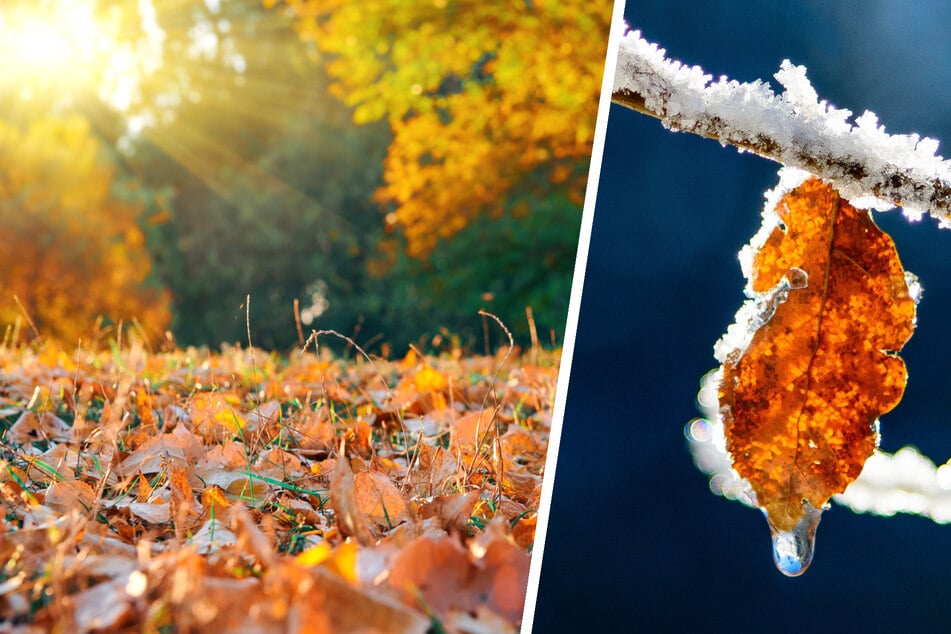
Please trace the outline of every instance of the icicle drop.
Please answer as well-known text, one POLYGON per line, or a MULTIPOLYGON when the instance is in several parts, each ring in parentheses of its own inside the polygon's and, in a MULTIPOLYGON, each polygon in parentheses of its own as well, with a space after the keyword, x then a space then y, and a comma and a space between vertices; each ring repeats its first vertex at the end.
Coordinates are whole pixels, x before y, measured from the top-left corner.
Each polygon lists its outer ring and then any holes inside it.
POLYGON ((804 515, 793 529, 786 531, 778 530, 771 526, 773 557, 776 566, 781 573, 790 577, 799 576, 807 570, 811 563, 814 551, 816 530, 821 517, 822 509, 816 509, 807 502, 803 501, 804 515))

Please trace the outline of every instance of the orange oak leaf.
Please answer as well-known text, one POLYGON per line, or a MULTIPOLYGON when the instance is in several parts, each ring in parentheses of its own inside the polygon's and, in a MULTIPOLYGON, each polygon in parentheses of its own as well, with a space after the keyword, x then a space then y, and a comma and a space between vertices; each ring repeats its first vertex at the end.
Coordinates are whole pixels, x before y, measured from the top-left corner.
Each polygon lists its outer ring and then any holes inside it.
MULTIPOLYGON (((782 197, 775 209, 778 220, 755 255, 749 276, 757 313, 750 318, 751 340, 724 356, 719 397, 727 444, 736 471, 750 483, 773 531, 776 561, 785 574, 799 574, 808 566, 811 551, 781 562, 813 537, 821 508, 855 479, 878 444, 877 418, 900 402, 906 382, 905 364, 897 354, 913 333, 917 306, 891 238, 876 226, 867 211, 855 209, 831 187, 812 177, 782 197)), ((742 308, 735 327, 742 327, 742 308)))

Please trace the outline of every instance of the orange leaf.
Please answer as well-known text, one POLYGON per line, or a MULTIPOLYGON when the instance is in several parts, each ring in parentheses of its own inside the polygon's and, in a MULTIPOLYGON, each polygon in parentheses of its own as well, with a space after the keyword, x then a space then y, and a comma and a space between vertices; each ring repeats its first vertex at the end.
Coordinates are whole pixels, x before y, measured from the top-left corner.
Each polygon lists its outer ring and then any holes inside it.
POLYGON ((92 508, 95 502, 95 493, 91 486, 82 481, 74 480, 75 481, 58 482, 53 484, 47 489, 44 504, 57 511, 65 513, 72 509, 76 509, 81 513, 86 513, 92 508))
POLYGON ((443 539, 419 538, 408 545, 396 556, 388 580, 390 586, 404 591, 404 600, 413 604, 417 596, 424 600, 426 607, 439 614, 444 614, 451 608, 469 609, 477 599, 468 591, 474 572, 467 553, 453 540, 448 538, 443 539))
POLYGON ((428 365, 422 368, 414 377, 414 382, 416 387, 420 393, 426 393, 443 389, 449 384, 444 376, 428 365))
POLYGON ((810 543, 822 507, 857 477, 878 443, 877 418, 900 402, 906 379, 905 363, 896 355, 913 333, 916 307, 891 238, 876 227, 868 212, 855 209, 832 189, 814 177, 782 197, 775 210, 779 221, 753 259, 751 289, 760 295, 760 314, 753 320, 761 324, 746 347, 725 355, 719 396, 728 448, 738 473, 749 481, 773 531, 777 557, 777 563, 786 574, 799 574, 808 566, 811 550, 781 561, 798 535, 810 543))
POLYGON ((301 552, 296 556, 295 560, 298 565, 306 567, 311 567, 319 565, 330 558, 333 552, 332 546, 328 542, 323 541, 301 552))
POLYGON ((230 504, 223 491, 218 485, 212 485, 207 487, 202 491, 201 498, 201 503, 204 513, 210 513, 213 509, 217 508, 216 513, 220 514, 222 509, 227 508, 230 504))
POLYGON ((524 517, 518 520, 512 529, 512 533, 513 539, 518 547, 523 549, 527 549, 532 546, 534 542, 537 523, 537 515, 530 517, 524 517))
POLYGON ((376 471, 366 471, 355 474, 354 479, 354 498, 361 511, 375 523, 388 529, 394 527, 408 518, 408 508, 405 501, 399 491, 387 475, 376 471))
POLYGON ((373 523, 357 502, 355 491, 354 475, 348 461, 345 456, 339 456, 330 487, 330 501, 341 533, 356 538, 360 544, 365 546, 375 543, 379 533, 373 523))
POLYGON ((522 616, 528 579, 530 557, 517 546, 504 539, 498 539, 490 543, 480 562, 482 565, 476 586, 481 590, 473 594, 484 598, 489 607, 495 612, 507 618, 510 622, 517 623, 522 616))
POLYGON ((473 453, 481 446, 489 444, 490 433, 495 423, 493 412, 489 411, 469 412, 457 420, 453 425, 451 431, 451 445, 467 453, 473 453))
POLYGON ((199 513, 193 491, 189 482, 187 472, 185 468, 177 464, 172 464, 168 475, 171 494, 171 507, 173 515, 177 518, 187 515, 198 515, 199 513))
POLYGON ((468 492, 442 496, 436 498, 422 507, 419 514, 421 518, 436 517, 447 531, 452 530, 467 534, 469 529, 469 520, 473 513, 474 508, 480 497, 481 491, 477 489, 468 492))
POLYGON ((138 491, 136 501, 142 503, 146 503, 151 495, 153 488, 144 474, 143 475, 140 471, 138 479, 138 491))
POLYGON ((504 617, 512 624, 517 624, 521 617, 528 578, 530 556, 502 536, 486 536, 486 544, 479 558, 475 560, 451 538, 436 539, 421 537, 408 544, 395 558, 388 581, 389 586, 402 591, 404 600, 410 603, 418 601, 429 610, 443 616, 454 610, 473 612, 483 606, 504 617))
POLYGON ((231 434, 242 431, 246 424, 246 419, 237 411, 237 405, 241 402, 234 394, 217 392, 201 392, 194 395, 190 404, 189 409, 196 430, 199 434, 208 439, 224 438, 231 434))

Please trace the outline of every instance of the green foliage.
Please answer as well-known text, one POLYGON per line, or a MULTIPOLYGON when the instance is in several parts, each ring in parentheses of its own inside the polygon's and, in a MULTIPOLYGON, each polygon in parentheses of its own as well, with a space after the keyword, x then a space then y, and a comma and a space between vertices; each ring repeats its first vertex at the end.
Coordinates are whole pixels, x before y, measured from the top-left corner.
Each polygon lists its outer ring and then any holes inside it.
MULTIPOLYGON (((423 264, 415 260, 404 262, 409 278, 421 281, 417 294, 423 297, 422 313, 438 317, 436 323, 463 337, 464 343, 477 347, 482 346, 482 321, 476 316, 480 308, 493 313, 507 325, 520 344, 525 345, 531 341, 525 307, 531 307, 541 343, 550 345, 552 332, 559 343, 563 337, 579 230, 577 206, 562 197, 551 196, 514 206, 498 218, 479 217, 452 238, 441 241, 423 264)), ((501 345, 505 340, 493 325, 491 329, 492 346, 501 345)))

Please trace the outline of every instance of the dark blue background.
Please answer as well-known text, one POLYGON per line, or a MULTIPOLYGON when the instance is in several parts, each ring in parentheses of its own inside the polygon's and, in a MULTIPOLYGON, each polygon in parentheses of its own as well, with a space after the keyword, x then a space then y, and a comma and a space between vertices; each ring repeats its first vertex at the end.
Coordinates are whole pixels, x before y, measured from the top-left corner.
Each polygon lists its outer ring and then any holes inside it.
MULTIPOLYGON (((683 425, 698 413, 693 403, 700 377, 715 365, 711 349, 741 303, 743 282, 735 254, 757 228, 765 190, 775 185, 777 165, 691 135, 669 133, 655 120, 613 105, 610 116, 535 621, 535 632, 640 631, 804 632, 946 629, 951 625, 951 529, 914 516, 884 518, 855 514, 837 505, 823 515, 813 567, 801 578, 786 579, 773 568, 767 524, 759 512, 710 494, 705 477, 693 467, 682 433, 683 425)), ((743 81, 772 78, 784 57, 804 65, 821 98, 857 113, 871 109, 892 134, 914 132, 943 140, 940 154, 951 154, 951 2, 634 2, 626 8, 628 22, 667 49, 670 56, 743 81)), ((884 450, 912 443, 939 463, 951 456, 951 419, 948 323, 951 305, 951 231, 939 231, 929 218, 913 226, 895 211, 875 218, 896 240, 904 265, 919 275, 925 288, 917 332, 904 351, 910 377, 904 401, 882 420, 884 450)))

